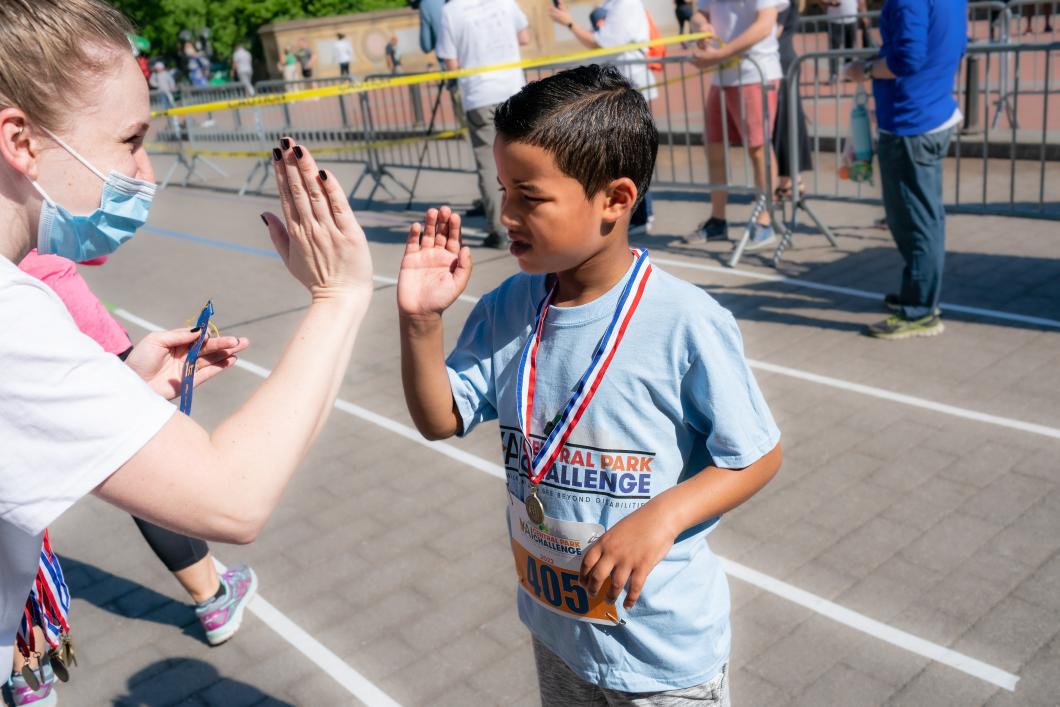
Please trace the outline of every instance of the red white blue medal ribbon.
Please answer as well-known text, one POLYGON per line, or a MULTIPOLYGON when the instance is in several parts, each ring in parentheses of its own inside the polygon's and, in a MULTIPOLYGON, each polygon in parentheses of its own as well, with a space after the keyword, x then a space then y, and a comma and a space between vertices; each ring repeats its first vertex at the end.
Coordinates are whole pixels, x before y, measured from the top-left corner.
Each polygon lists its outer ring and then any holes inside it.
POLYGON ((57 648, 70 633, 68 618, 70 603, 70 594, 58 559, 51 547, 49 535, 45 530, 40 556, 37 576, 30 592, 16 635, 16 642, 21 653, 26 656, 37 652, 32 628, 37 625, 41 628, 46 642, 50 648, 57 648))
POLYGON ((613 317, 593 355, 590 364, 576 385, 572 394, 551 429, 546 429, 546 438, 537 454, 533 453, 529 426, 532 420, 536 377, 536 362, 548 309, 556 291, 555 285, 539 304, 534 331, 524 347, 518 372, 517 391, 519 422, 527 455, 532 461, 528 474, 531 484, 536 485, 544 478, 578 424, 600 385, 615 355, 641 299, 652 270, 647 251, 633 249, 635 260, 632 273, 623 289, 613 317))

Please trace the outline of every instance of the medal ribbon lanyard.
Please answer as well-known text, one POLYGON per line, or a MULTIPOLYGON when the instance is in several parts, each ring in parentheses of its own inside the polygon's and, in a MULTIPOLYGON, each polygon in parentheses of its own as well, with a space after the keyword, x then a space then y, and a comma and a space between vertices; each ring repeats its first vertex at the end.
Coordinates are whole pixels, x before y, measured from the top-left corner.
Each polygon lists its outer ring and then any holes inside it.
POLYGON ((190 416, 194 385, 194 376, 198 359, 203 345, 209 336, 210 321, 214 313, 212 301, 207 301, 199 315, 196 324, 199 331, 199 336, 190 347, 183 366, 179 409, 183 413, 190 416))
POLYGON ((533 460, 528 474, 531 485, 540 483, 576 427, 596 392, 619 347, 634 313, 639 304, 652 269, 647 250, 632 250, 635 257, 632 274, 623 289, 613 317, 593 355, 592 359, 551 430, 546 429, 546 438, 537 454, 533 453, 529 428, 532 419, 536 378, 536 359, 549 306, 557 290, 555 285, 539 304, 534 331, 524 347, 518 372, 517 391, 519 422, 527 457, 533 460))

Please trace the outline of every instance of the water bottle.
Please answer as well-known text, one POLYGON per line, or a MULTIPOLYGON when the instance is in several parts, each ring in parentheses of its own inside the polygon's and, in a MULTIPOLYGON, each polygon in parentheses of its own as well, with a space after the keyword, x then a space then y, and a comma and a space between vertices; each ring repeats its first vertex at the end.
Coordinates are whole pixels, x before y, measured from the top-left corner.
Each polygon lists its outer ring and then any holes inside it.
POLYGON ((854 149, 855 160, 863 162, 871 161, 873 154, 873 146, 870 121, 867 106, 867 93, 859 88, 855 97, 855 105, 851 113, 851 131, 854 149))

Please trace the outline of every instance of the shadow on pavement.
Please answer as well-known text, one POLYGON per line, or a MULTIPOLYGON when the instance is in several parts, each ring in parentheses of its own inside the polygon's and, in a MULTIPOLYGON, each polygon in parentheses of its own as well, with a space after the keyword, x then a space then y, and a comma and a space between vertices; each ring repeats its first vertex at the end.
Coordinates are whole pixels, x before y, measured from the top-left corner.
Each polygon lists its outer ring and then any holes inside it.
POLYGON ((112 703, 115 707, 162 707, 178 703, 185 704, 200 704, 200 702, 180 702, 194 695, 202 695, 206 704, 236 707, 294 707, 291 703, 273 698, 252 685, 221 676, 215 667, 203 661, 190 658, 174 658, 158 661, 140 670, 128 679, 125 693, 115 698, 112 703))
MULTIPOLYGON (((86 601, 101 609, 126 618, 142 620, 178 628, 186 635, 205 643, 205 635, 190 605, 174 600, 170 597, 132 581, 66 555, 60 554, 60 559, 72 598, 86 601)), ((180 589, 174 579, 174 588, 180 589)))
MULTIPOLYGON (((740 319, 844 330, 858 330, 862 325, 828 318, 827 312, 879 312, 883 317, 882 294, 897 291, 903 265, 897 250, 891 247, 870 247, 823 262, 784 262, 776 275, 801 279, 805 282, 878 293, 879 299, 799 286, 798 282, 776 282, 753 280, 727 286, 713 283, 704 288, 740 319)), ((942 299, 944 304, 983 309, 1031 317, 1060 320, 1060 258, 1045 258, 983 253, 947 252, 942 299)), ((949 321, 986 322, 991 325, 1039 331, 1057 332, 1054 326, 959 311, 943 306, 943 317, 949 321)), ((645 244, 655 253, 680 253, 714 265, 730 252, 712 244, 706 249, 666 249, 650 243, 650 237, 645 244)), ((687 279, 695 271, 672 268, 674 274, 687 279)), ((716 282, 716 276, 709 274, 710 281, 716 282)))

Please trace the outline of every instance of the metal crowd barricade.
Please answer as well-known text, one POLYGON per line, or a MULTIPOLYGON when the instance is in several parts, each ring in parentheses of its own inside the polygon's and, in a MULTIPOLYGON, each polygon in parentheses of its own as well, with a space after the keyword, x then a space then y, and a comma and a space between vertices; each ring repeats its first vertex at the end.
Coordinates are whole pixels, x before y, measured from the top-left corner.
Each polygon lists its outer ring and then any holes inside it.
MULTIPOLYGON (((955 82, 954 94, 963 113, 985 113, 1000 95, 1009 101, 1011 110, 995 120, 956 128, 944 166, 944 204, 949 212, 1051 219, 1060 220, 1060 134, 1055 117, 1060 111, 1060 91, 1053 87, 1053 61, 1060 51, 1060 42, 970 45, 955 82), (1025 89, 1029 72, 1036 66, 1044 66, 1043 81, 1031 81, 1031 88, 1025 89), (1011 68, 1008 87, 1005 83, 1005 67, 1011 68)), ((788 231, 774 255, 774 265, 790 244, 799 212, 809 216, 834 245, 835 236, 813 209, 809 202, 823 200, 882 205, 877 186, 842 181, 838 176, 841 144, 845 135, 854 98, 851 81, 832 87, 799 85, 795 77, 816 74, 814 65, 835 58, 845 61, 874 55, 872 50, 809 53, 797 58, 788 75, 789 101, 800 91, 813 150, 814 169, 807 180, 805 196, 794 190, 788 231)), ((791 164, 799 171, 797 114, 792 110, 787 126, 791 164)))
MULTIPOLYGON (((840 16, 830 16, 822 14, 800 16, 798 30, 803 53, 840 50, 845 47, 833 48, 829 38, 834 24, 854 24, 856 42, 861 44, 860 48, 871 48, 879 46, 880 40, 878 31, 880 11, 870 11, 840 16), (870 44, 866 47, 863 27, 868 31, 870 44)), ((1010 35, 1010 4, 999 0, 978 0, 968 3, 969 41, 975 43, 1008 42, 1010 35)), ((1036 0, 1012 0, 1012 5, 1023 2, 1032 3, 1036 0)), ((1052 1, 1060 4, 1060 0, 1052 1)))
MULTIPOLYGON (((369 201, 377 188, 385 188, 381 178, 386 177, 406 191, 411 205, 421 172, 425 170, 443 172, 472 174, 477 172, 472 151, 465 137, 466 129, 456 81, 439 80, 407 85, 385 86, 363 93, 361 97, 363 109, 371 121, 373 152, 378 176, 369 201), (406 184, 393 170, 413 170, 412 184, 406 184)), ((365 80, 383 82, 403 76, 416 76, 416 74, 379 74, 366 76, 365 80)))

